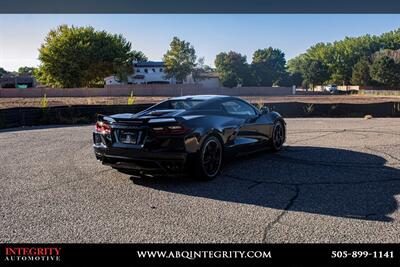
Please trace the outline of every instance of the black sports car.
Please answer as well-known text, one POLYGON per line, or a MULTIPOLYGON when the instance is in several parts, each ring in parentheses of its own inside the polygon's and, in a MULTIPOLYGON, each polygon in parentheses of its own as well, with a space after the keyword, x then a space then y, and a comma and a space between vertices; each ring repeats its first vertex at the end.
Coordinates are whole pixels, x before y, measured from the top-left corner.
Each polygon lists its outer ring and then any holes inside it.
POLYGON ((228 156, 248 153, 270 148, 275 151, 280 150, 285 142, 286 126, 284 119, 276 112, 270 111, 266 108, 258 109, 244 100, 236 97, 212 95, 197 95, 171 98, 136 114, 120 114, 109 116, 99 115, 95 130, 93 134, 95 155, 98 160, 124 173, 153 176, 158 175, 167 175, 191 172, 197 177, 203 179, 211 179, 217 176, 221 168, 223 160, 228 156))

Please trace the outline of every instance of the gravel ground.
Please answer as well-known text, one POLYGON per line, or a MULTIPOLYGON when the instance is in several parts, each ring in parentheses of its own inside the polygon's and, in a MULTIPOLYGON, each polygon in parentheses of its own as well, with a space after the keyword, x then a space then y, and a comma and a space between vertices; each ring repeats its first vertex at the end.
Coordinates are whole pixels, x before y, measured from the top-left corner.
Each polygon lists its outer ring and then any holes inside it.
POLYGON ((16 129, 0 132, 0 243, 9 242, 254 242, 259 243, 312 242, 398 242, 400 229, 400 119, 288 119, 288 139, 284 150, 278 153, 259 153, 229 162, 220 177, 210 182, 197 182, 189 178, 136 178, 121 174, 95 161, 91 145, 91 126, 16 129))

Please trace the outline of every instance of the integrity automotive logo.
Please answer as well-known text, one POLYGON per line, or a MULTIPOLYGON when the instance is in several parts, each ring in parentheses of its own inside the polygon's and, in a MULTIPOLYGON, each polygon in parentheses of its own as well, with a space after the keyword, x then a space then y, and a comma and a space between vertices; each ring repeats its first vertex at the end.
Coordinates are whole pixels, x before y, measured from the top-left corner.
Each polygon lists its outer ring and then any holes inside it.
POLYGON ((61 248, 57 247, 5 247, 4 256, 3 262, 44 262, 61 261, 61 248))

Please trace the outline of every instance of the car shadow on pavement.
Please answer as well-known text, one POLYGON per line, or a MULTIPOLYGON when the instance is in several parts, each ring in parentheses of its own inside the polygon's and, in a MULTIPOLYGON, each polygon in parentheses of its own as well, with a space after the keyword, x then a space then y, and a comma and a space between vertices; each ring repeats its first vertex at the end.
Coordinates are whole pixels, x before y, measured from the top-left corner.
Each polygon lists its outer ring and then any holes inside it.
POLYGON ((228 163, 219 177, 209 182, 201 182, 188 177, 170 177, 148 178, 130 177, 134 184, 169 192, 208 199, 266 207, 275 209, 366 220, 389 222, 394 220, 389 216, 399 208, 394 195, 400 194, 400 169, 391 166, 398 166, 398 162, 388 162, 383 157, 373 154, 342 149, 319 147, 297 146, 288 146, 279 153, 257 153, 250 156, 236 158, 228 163))

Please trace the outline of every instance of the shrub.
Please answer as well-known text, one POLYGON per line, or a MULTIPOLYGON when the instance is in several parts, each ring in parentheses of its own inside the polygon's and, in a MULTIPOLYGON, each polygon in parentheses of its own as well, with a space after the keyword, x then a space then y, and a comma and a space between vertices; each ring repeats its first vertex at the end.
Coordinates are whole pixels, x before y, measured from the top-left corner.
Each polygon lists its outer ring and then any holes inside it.
POLYGON ((136 95, 135 97, 132 90, 131 93, 129 97, 128 98, 128 105, 133 105, 135 103, 136 97, 136 95))
POLYGON ((40 102, 40 104, 42 109, 44 109, 48 108, 48 102, 46 94, 45 93, 40 102))
POLYGON ((305 113, 309 115, 309 114, 313 113, 314 109, 315 109, 314 104, 308 104, 303 107, 303 108, 305 112, 305 113))

